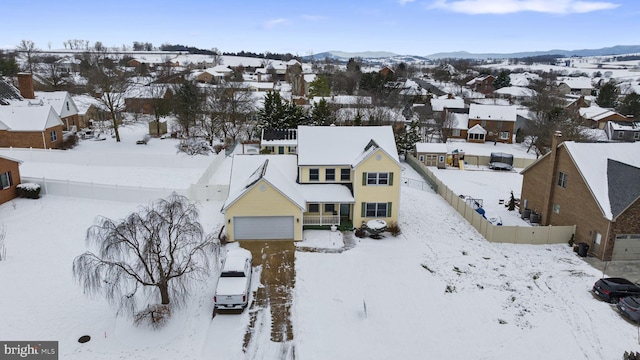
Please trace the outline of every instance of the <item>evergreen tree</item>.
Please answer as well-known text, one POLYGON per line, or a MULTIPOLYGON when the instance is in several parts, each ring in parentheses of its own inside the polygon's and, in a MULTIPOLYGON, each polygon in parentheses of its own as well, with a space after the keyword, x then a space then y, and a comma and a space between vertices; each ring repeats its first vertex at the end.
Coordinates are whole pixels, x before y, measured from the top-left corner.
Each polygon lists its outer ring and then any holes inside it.
POLYGON ((627 95, 617 104, 616 110, 620 113, 624 115, 631 116, 633 117, 635 121, 640 121, 640 95, 634 92, 627 95))
POLYGON ((508 87, 511 85, 510 80, 509 74, 506 70, 502 70, 493 82, 493 86, 496 90, 504 87, 508 87))
POLYGON ((258 113, 258 122, 260 128, 287 129, 295 128, 299 125, 306 125, 309 121, 308 116, 306 112, 303 108, 298 106, 293 102, 289 102, 283 99, 278 92, 269 91, 265 97, 264 107, 258 113))
POLYGON ((182 129, 188 137, 190 135, 190 131, 196 124, 198 116, 201 112, 202 99, 195 84, 189 82, 185 82, 177 89, 175 97, 174 108, 174 112, 182 129))
POLYGON ((311 113, 311 123, 314 125, 330 125, 335 123, 335 118, 328 104, 325 99, 321 99, 319 102, 314 104, 313 109, 311 113))
POLYGON ((329 82, 325 75, 317 75, 315 79, 310 83, 309 88, 309 97, 326 97, 330 95, 331 91, 329 82))
POLYGON ((608 108, 615 108, 617 104, 618 91, 614 81, 609 81, 601 87, 601 88, 596 99, 596 103, 601 107, 608 108))
POLYGON ((403 124, 399 124, 396 126, 394 126, 394 135, 398 152, 400 154, 412 153, 415 144, 421 140, 418 123, 414 121, 407 127, 403 124))

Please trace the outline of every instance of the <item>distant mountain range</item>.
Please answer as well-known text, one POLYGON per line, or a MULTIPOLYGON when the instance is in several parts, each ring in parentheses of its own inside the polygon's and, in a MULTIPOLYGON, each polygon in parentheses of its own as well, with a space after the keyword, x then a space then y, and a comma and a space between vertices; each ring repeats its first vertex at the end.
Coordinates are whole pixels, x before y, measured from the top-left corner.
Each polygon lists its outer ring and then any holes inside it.
POLYGON ((509 58, 520 58, 550 55, 559 55, 565 57, 580 56, 578 57, 593 56, 597 56, 618 55, 640 53, 640 45, 616 45, 616 46, 597 49, 565 50, 556 49, 556 50, 507 53, 485 53, 475 54, 464 51, 443 53, 437 53, 425 56, 411 55, 399 55, 391 52, 379 51, 355 52, 331 51, 316 54, 309 56, 315 59, 333 58, 339 60, 347 60, 351 58, 357 57, 365 59, 379 60, 391 58, 405 58, 413 60, 430 60, 446 58, 475 59, 487 59, 492 58, 496 59, 509 58))

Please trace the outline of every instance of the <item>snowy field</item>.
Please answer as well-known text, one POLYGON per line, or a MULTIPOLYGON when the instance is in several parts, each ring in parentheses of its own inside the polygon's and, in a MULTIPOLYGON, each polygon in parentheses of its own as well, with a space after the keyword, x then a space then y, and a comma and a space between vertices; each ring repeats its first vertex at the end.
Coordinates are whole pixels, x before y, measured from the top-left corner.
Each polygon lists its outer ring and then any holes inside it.
MULTIPOLYGON (((242 314, 211 317, 216 276, 193 289, 191 297, 184 308, 176 312, 168 326, 158 332, 134 326, 128 318, 118 316, 103 298, 87 297, 71 277, 72 260, 86 250, 84 234, 97 215, 120 219, 136 209, 136 204, 46 196, 37 200, 19 199, 0 205, 0 224, 6 225, 7 260, 0 262, 0 286, 2 290, 0 340, 56 340, 60 342, 60 359, 276 359, 285 354, 303 359, 621 359, 623 351, 640 351, 637 327, 627 322, 608 304, 595 300, 588 291, 601 273, 582 261, 567 245, 490 244, 435 193, 402 186, 400 209, 400 237, 388 235, 381 240, 355 239, 355 245, 336 253, 350 235, 307 230, 298 246, 332 250, 325 253, 295 251, 295 284, 292 303, 293 340, 283 344, 271 341, 269 312, 265 312, 252 324, 253 342, 243 350, 244 337, 251 323, 251 309, 242 314), (91 341, 82 345, 76 341, 81 335, 91 335, 91 341)), ((200 204, 202 226, 213 233, 223 221, 220 201, 200 204)), ((105 151, 126 161, 127 151, 111 151, 104 141, 105 151)), ((405 163, 403 177, 418 179, 418 175, 405 163)), ((506 198, 510 189, 500 181, 500 196, 506 198)), ((463 185, 473 180, 457 180, 451 186, 463 185)), ((264 285, 253 281, 254 291, 264 285)), ((477 181, 495 184, 493 178, 477 181)))

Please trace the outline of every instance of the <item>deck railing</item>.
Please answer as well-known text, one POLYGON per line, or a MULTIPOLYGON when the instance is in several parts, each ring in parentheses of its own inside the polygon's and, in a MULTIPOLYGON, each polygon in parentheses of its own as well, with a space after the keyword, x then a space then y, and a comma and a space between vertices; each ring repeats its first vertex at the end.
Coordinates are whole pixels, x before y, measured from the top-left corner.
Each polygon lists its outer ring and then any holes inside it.
POLYGON ((340 215, 305 215, 303 218, 303 225, 340 225, 340 215))

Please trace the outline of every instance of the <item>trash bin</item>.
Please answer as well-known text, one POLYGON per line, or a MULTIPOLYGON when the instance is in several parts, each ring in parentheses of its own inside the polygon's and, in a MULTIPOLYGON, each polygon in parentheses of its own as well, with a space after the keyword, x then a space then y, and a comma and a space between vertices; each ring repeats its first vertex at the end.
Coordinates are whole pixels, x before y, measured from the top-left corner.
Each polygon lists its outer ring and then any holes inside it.
POLYGON ((582 242, 577 245, 579 245, 578 250, 578 255, 582 257, 586 257, 588 252, 589 246, 587 243, 582 242))

